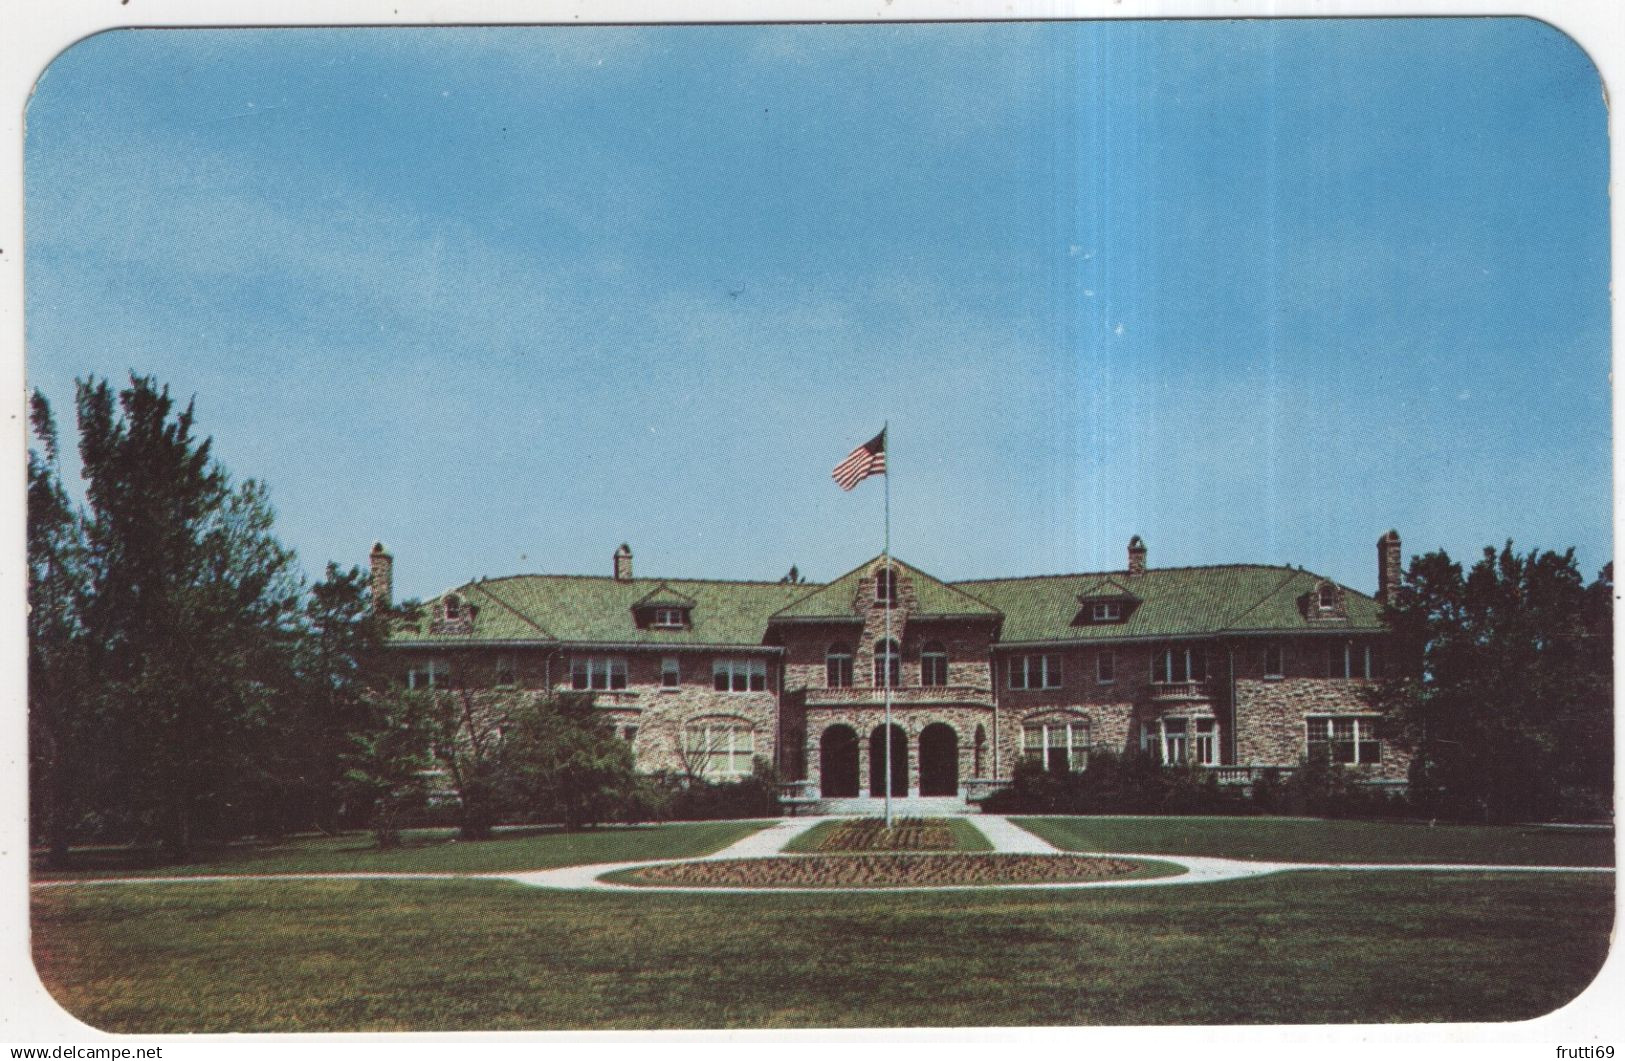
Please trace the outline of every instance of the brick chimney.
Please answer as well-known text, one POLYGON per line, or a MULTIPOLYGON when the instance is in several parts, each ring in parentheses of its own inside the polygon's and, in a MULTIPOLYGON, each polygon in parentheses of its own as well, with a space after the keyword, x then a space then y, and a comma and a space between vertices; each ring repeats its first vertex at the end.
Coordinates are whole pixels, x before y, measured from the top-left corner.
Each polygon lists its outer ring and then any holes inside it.
POLYGON ((632 552, 628 544, 623 543, 614 554, 614 578, 618 581, 629 581, 633 580, 632 552))
POLYGON ((1377 599, 1385 604, 1393 601, 1401 582, 1402 561, 1401 539, 1396 530, 1391 530, 1379 539, 1377 545, 1379 566, 1377 599))
POLYGON ((387 610, 392 605, 393 576, 393 556, 384 549, 380 541, 373 546, 370 555, 372 606, 375 611, 387 610))
POLYGON ((1140 536, 1134 535, 1128 545, 1128 563, 1127 572, 1130 577, 1137 577, 1145 574, 1147 567, 1147 548, 1140 536))

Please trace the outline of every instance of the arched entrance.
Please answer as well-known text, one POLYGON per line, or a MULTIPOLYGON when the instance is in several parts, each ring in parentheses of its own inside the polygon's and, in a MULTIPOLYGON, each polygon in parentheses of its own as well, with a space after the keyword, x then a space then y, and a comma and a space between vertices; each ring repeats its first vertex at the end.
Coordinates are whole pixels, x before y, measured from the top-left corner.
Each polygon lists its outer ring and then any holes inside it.
POLYGON ((854 797, 859 793, 859 746, 857 732, 844 725, 832 725, 824 731, 820 740, 820 793, 823 798, 854 797))
POLYGON ((922 730, 919 741, 920 775, 920 795, 925 796, 954 796, 958 794, 958 757, 957 734, 947 723, 931 723, 922 730))
MULTIPOLYGON (((891 796, 907 796, 908 786, 908 765, 907 738, 902 728, 893 723, 891 743, 891 796)), ((886 793, 886 726, 875 727, 871 735, 870 752, 870 794, 875 797, 883 797, 886 793)))

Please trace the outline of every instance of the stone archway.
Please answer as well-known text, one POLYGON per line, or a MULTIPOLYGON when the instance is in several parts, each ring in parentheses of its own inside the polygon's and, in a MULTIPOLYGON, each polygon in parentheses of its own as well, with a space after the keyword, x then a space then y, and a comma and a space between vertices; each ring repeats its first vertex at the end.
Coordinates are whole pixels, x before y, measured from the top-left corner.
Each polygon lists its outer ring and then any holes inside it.
MULTIPOLYGON (((891 744, 891 795, 895 797, 907 796, 908 791, 908 743, 906 735, 901 726, 893 724, 891 744)), ((886 793, 886 728, 883 724, 873 730, 870 739, 870 794, 874 797, 884 797, 886 793)))
POLYGON ((919 738, 920 796, 957 796, 959 788, 958 740, 956 731, 945 723, 938 722, 925 726, 919 738))
POLYGON ((859 740, 856 732, 848 726, 836 724, 825 729, 820 739, 820 794, 822 798, 856 797, 859 793, 859 740))

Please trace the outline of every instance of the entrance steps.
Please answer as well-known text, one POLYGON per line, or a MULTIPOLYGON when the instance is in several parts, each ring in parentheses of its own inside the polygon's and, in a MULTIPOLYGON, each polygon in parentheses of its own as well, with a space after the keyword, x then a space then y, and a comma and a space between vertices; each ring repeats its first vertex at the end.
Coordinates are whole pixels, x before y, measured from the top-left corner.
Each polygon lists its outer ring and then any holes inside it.
MULTIPOLYGON (((880 817, 885 813, 885 801, 883 797, 845 797, 841 798, 820 798, 786 804, 786 810, 793 815, 826 815, 880 817)), ((894 817, 937 817, 967 815, 979 813, 976 807, 957 796, 938 796, 926 797, 914 796, 910 797, 894 797, 891 802, 894 817)))

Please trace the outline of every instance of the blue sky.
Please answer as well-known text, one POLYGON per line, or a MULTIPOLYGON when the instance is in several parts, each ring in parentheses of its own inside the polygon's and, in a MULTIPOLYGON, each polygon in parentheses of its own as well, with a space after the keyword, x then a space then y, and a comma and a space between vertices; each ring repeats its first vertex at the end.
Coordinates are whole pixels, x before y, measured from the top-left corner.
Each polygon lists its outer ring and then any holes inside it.
POLYGON ((881 484, 843 494, 828 477, 835 462, 890 421, 894 551, 945 579, 1119 568, 1130 535, 1146 537, 1152 564, 1297 563, 1370 591, 1378 535, 1395 526, 1411 553, 1442 547, 1463 558, 1510 537, 1523 547, 1576 548, 1589 576, 1612 555, 1606 117, 1596 70, 1568 37, 1529 19, 923 25, 112 32, 79 43, 46 70, 27 112, 27 374, 68 419, 75 377, 148 372, 190 397, 227 468, 269 482, 282 536, 314 576, 329 559, 360 564, 374 539, 392 547, 402 595, 427 595, 470 578, 536 571, 608 574, 615 545, 631 542, 640 575, 774 579, 793 563, 814 580, 833 577, 880 550, 881 484))

